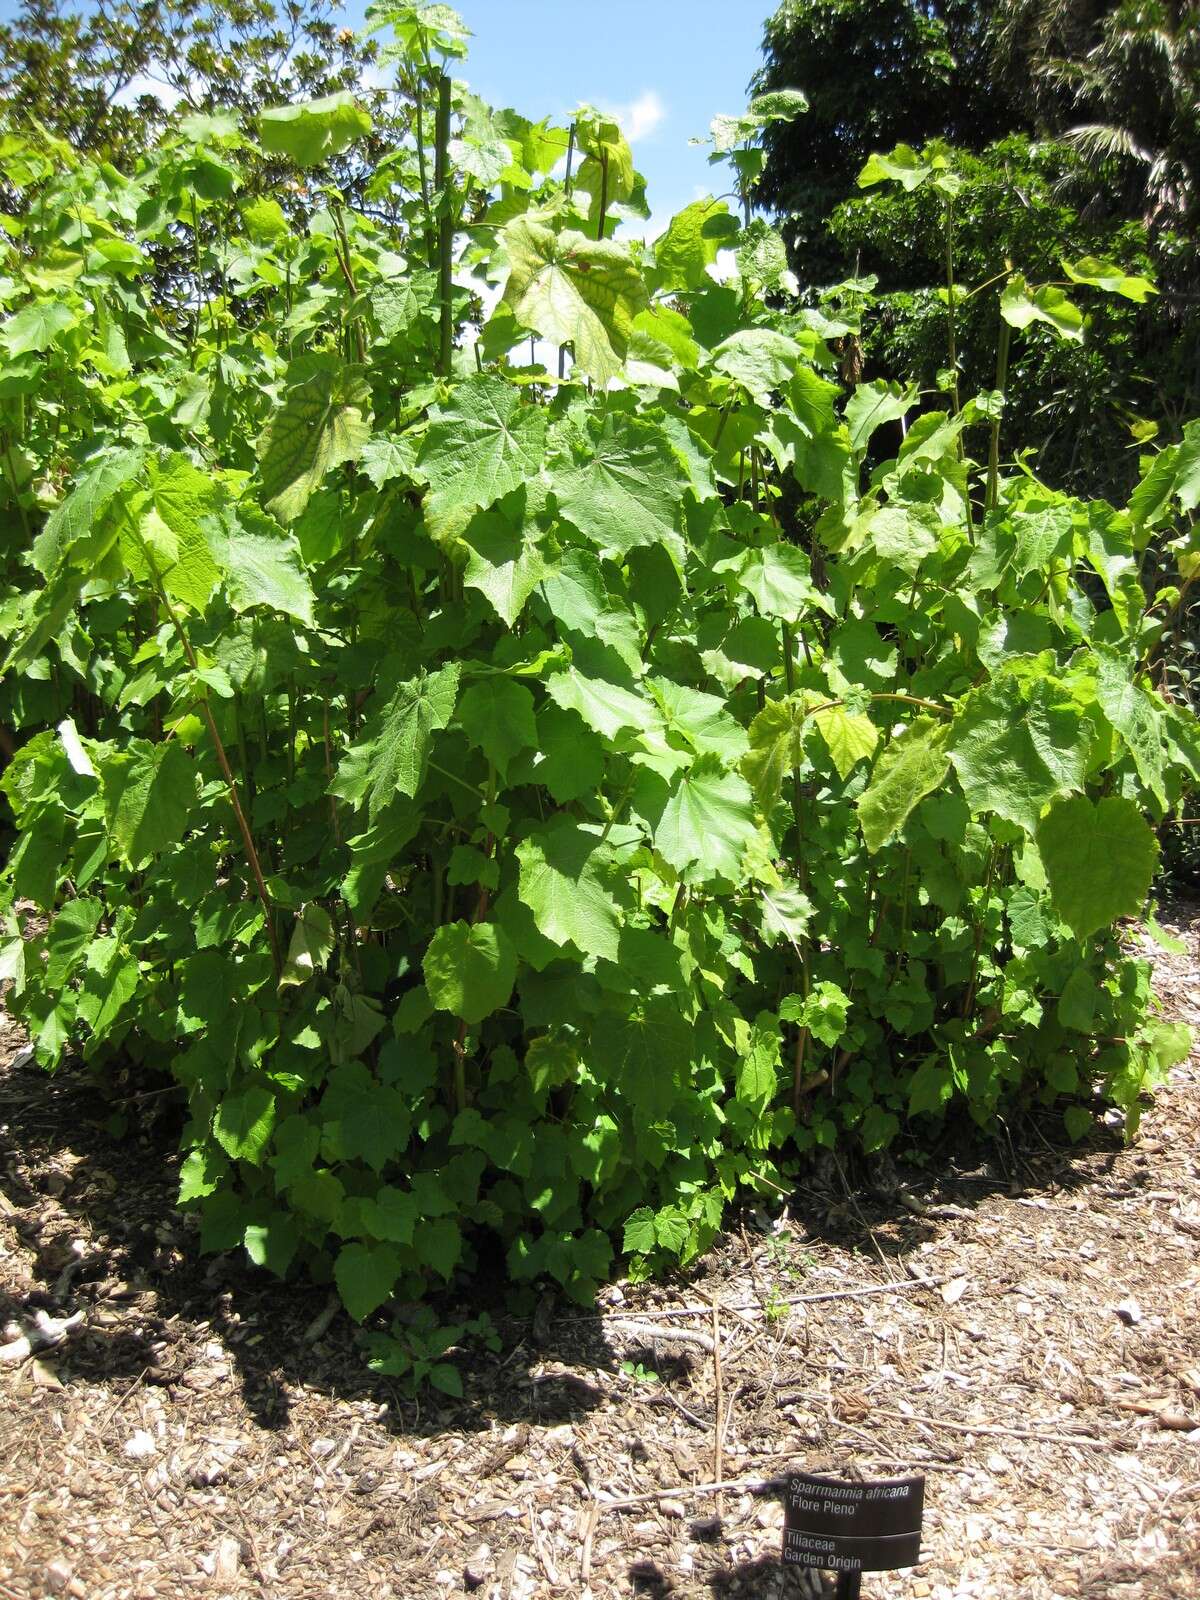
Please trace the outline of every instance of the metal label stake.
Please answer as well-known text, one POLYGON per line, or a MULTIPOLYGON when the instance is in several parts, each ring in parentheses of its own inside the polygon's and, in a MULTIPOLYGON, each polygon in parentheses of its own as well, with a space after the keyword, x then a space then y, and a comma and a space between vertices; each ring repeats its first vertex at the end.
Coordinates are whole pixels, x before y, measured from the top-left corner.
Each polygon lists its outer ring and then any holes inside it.
POLYGON ((919 1563, 925 1487, 924 1475, 888 1480, 864 1481, 840 1480, 798 1472, 790 1473, 786 1491, 782 1557, 784 1563, 831 1571, 838 1575, 837 1600, 861 1600, 861 1574, 910 1567, 919 1563))

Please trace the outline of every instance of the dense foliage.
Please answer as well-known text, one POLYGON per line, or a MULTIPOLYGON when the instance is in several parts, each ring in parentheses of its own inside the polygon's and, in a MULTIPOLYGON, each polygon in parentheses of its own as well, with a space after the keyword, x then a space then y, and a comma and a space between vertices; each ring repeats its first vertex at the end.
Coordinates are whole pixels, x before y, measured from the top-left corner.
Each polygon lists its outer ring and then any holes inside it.
MULTIPOLYGON (((931 384, 938 356, 939 294, 946 289, 947 227, 953 234, 956 279, 968 291, 989 284, 1007 265, 1039 279, 1063 278, 1061 262, 1093 254, 1154 278, 1162 297, 1151 306, 1090 306, 1086 350, 1044 339, 1028 342, 1010 369, 1012 444, 1031 451, 1036 471, 1080 493, 1125 499, 1137 478, 1137 446, 1148 437, 1176 438, 1183 422, 1200 410, 1200 265, 1195 232, 1200 118, 1200 28, 1195 7, 1086 0, 959 0, 933 6, 902 0, 880 7, 857 0, 786 0, 766 23, 760 90, 794 85, 810 93, 810 116, 769 130, 757 199, 777 215, 799 279, 811 292, 851 275, 875 277, 880 294, 864 323, 859 358, 865 375, 931 384), (951 212, 930 189, 862 192, 859 179, 871 155, 903 144, 927 160, 946 158, 962 181, 951 212), (895 83, 896 94, 876 96, 875 82, 895 83)), ((968 384, 982 382, 994 359, 997 329, 991 299, 970 297, 961 306, 958 353, 968 384)))
MULTIPOLYGON (((0 611, 8 643, 1 714, 19 740, 2 782, 20 835, 4 876, 0 968, 42 1063, 134 1057, 187 1091, 181 1201, 199 1212, 204 1245, 332 1277, 356 1319, 471 1267, 497 1241, 516 1280, 545 1276, 586 1297, 622 1246, 638 1265, 702 1251, 739 1190, 780 1186, 798 1153, 848 1137, 870 1152, 959 1106, 984 1126, 1009 1102, 1057 1105, 1079 1135, 1102 1095, 1136 1119, 1139 1093, 1186 1049, 1186 1031, 1155 1021, 1147 964, 1122 947, 1115 923, 1144 909, 1157 854, 1154 825, 1175 812, 1200 760, 1195 719, 1154 689, 1159 642, 1180 590, 1143 591, 1145 551, 1189 581, 1200 559, 1182 520, 1200 504, 1200 428, 1155 457, 1128 507, 1078 501, 1003 463, 1003 396, 990 390, 913 418, 916 391, 877 381, 842 392, 833 345, 853 334, 865 292, 816 312, 795 304, 779 235, 709 199, 687 207, 649 248, 619 241, 620 218, 644 209, 641 181, 617 125, 582 107, 569 130, 488 108, 447 75, 465 35, 445 6, 392 5, 374 16, 405 93, 406 133, 379 164, 354 173, 365 209, 318 175, 367 147, 371 117, 347 94, 236 117, 182 115, 129 175, 31 132, 0 141, 0 170, 18 201, 5 226, 0 378, 4 513, 11 534, 0 611), (288 161, 312 208, 302 232, 242 180, 265 156, 288 161)), ((1061 289, 1011 276, 990 292, 1015 340, 1032 323, 1076 339, 1083 314, 1061 289)), ((713 152, 746 196, 765 129, 801 104, 780 95, 713 124, 713 152)), ((435 1335, 375 1336, 377 1363, 453 1385, 435 1335)), ((1146 291, 1110 264, 1072 267, 1085 301, 1146 291)))

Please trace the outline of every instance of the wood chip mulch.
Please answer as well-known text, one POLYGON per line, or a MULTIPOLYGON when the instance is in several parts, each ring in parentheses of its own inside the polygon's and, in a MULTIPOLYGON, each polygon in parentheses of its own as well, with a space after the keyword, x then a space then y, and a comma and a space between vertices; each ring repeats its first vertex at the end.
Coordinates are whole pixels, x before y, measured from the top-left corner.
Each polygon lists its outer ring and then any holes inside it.
MULTIPOLYGON (((466 1398, 406 1397, 365 1371, 346 1317, 326 1318, 326 1290, 272 1281, 231 1257, 200 1259, 190 1224, 174 1212, 179 1114, 170 1095, 106 1101, 81 1071, 48 1077, 20 1063, 18 1030, 0 1017, 0 1320, 2 1346, 35 1316, 71 1323, 58 1347, 0 1363, 0 1597, 259 1596, 291 1600, 666 1596, 695 1600, 832 1595, 832 1580, 780 1567, 782 1475, 790 1468, 886 1476, 917 1469, 929 1475, 922 1565, 864 1580, 864 1594, 902 1600, 1192 1600, 1200 1590, 1200 1052, 1173 1073, 1128 1149, 1114 1126, 1072 1150, 1050 1114, 1012 1126, 987 1145, 947 1141, 926 1162, 846 1175, 834 1162, 771 1214, 749 1211, 693 1273, 662 1284, 611 1287, 590 1315, 548 1299, 524 1322, 492 1306, 503 1350, 461 1356, 466 1398)), ((1200 1025, 1200 906, 1174 905, 1163 921, 1188 943, 1186 957, 1152 953, 1165 1014, 1200 1025)))

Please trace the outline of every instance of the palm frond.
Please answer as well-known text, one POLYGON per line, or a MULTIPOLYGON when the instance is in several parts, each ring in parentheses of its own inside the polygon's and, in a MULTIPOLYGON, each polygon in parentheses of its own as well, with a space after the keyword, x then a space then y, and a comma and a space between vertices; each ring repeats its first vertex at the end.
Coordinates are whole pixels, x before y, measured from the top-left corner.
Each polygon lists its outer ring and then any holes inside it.
POLYGON ((1087 159, 1096 160, 1120 158, 1133 160, 1150 166, 1158 159, 1157 154, 1140 145, 1130 129, 1110 124, 1090 123, 1075 126, 1064 133, 1065 140, 1076 147, 1087 159))

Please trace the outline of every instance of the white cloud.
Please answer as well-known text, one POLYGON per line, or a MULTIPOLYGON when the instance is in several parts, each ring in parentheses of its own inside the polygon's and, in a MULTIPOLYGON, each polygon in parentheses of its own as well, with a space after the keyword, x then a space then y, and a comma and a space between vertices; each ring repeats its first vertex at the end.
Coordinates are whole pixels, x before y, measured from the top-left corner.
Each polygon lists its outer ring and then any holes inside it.
POLYGON ((619 123, 626 138, 631 145, 652 135, 668 116, 667 108, 659 94, 653 90, 646 90, 631 102, 605 108, 619 123))

